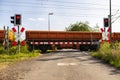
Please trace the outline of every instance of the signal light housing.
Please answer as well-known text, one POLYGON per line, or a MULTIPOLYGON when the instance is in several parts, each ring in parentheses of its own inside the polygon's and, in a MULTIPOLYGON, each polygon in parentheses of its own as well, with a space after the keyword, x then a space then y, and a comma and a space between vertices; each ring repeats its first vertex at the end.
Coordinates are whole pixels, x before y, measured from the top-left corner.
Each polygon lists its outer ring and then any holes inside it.
POLYGON ((108 27, 109 25, 109 19, 108 18, 104 18, 104 27, 108 27))
POLYGON ((20 14, 16 14, 15 17, 15 25, 21 25, 21 15, 20 14))
POLYGON ((14 18, 15 20, 14 16, 9 17, 11 18, 11 23, 14 24, 15 23, 14 20, 15 22, 14 18))
POLYGON ((21 14, 16 14, 13 16, 11 16, 11 20, 12 18, 11 23, 14 24, 14 26, 22 25, 21 24, 21 14))

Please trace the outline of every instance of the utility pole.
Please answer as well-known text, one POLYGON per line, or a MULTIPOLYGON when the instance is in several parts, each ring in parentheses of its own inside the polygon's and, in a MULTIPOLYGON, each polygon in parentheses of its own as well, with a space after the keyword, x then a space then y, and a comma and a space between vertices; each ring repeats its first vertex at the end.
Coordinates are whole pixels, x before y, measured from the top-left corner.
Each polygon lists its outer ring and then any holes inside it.
POLYGON ((109 0, 109 6, 110 14, 109 18, 110 28, 110 41, 112 47, 112 30, 111 17, 111 0, 109 0))

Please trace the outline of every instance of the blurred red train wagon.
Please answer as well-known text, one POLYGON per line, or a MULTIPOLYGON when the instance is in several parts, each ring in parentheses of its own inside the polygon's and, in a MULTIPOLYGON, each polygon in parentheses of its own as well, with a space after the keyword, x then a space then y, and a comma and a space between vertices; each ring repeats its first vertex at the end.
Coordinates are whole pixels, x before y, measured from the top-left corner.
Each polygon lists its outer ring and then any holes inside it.
POLYGON ((86 32, 70 31, 32 31, 28 30, 30 31, 26 31, 26 39, 29 45, 30 46, 34 45, 34 49, 36 47, 35 45, 39 46, 39 47, 42 51, 44 47, 45 50, 53 46, 56 46, 60 48, 74 48, 78 49, 77 48, 81 49, 82 48, 86 49, 91 48, 91 49, 94 48, 96 49, 99 45, 99 41, 102 37, 102 33, 100 32, 86 32))
POLYGON ((29 40, 34 40, 32 39, 37 40, 47 40, 47 41, 51 40, 55 41, 53 40, 71 40, 69 41, 75 40, 79 40, 77 41, 84 40, 88 40, 89 42, 90 39, 95 40, 101 39, 102 37, 101 33, 99 32, 74 32, 76 31, 70 32, 56 31, 49 31, 51 32, 47 31, 26 31, 26 39, 29 40))
POLYGON ((0 30, 0 43, 3 43, 5 35, 4 34, 4 30, 0 30))
POLYGON ((120 41, 120 32, 115 32, 113 33, 112 34, 112 39, 115 43, 115 41, 120 41))

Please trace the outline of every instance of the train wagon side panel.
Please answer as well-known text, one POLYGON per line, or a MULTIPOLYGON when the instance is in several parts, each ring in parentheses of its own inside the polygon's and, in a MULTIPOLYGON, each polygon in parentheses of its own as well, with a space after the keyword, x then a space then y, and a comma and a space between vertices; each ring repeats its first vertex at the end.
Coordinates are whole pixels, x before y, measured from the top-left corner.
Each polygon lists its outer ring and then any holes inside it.
POLYGON ((5 35, 4 34, 4 30, 0 30, 0 42, 3 42, 5 35))
POLYGON ((93 32, 92 31, 92 35, 93 35, 95 36, 91 36, 93 40, 100 40, 102 37, 101 33, 102 35, 102 33, 97 32, 99 33, 93 32))
POLYGON ((102 37, 102 33, 98 32, 78 32, 72 31, 74 32, 70 31, 72 32, 68 31, 70 32, 60 31, 26 31, 26 39, 29 43, 29 45, 33 46, 31 45, 38 46, 34 48, 38 48, 44 51, 46 51, 46 49, 56 46, 60 48, 60 47, 63 48, 73 48, 78 49, 80 46, 80 49, 83 48, 87 49, 94 46, 96 47, 99 43, 99 41, 102 37))
POLYGON ((101 39, 102 36, 101 33, 87 32, 64 32, 60 31, 62 32, 58 31, 59 32, 55 31, 57 32, 53 31, 49 32, 50 31, 26 31, 26 38, 27 40, 31 39, 32 41, 32 39, 37 40, 79 40, 77 41, 84 40, 88 40, 88 41, 92 39, 94 40, 98 40, 101 39))
POLYGON ((113 34, 112 32, 112 37, 113 41, 120 41, 120 33, 116 32, 114 32, 113 34))
POLYGON ((29 40, 41 40, 39 39, 45 40, 43 39, 48 39, 48 32, 44 32, 34 31, 26 31, 26 39, 29 40))

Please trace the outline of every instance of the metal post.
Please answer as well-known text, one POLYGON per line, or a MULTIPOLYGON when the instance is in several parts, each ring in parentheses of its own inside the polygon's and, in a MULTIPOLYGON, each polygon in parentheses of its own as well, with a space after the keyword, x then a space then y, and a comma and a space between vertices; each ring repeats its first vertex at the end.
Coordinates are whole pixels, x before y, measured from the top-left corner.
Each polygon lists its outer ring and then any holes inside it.
POLYGON ((111 0, 109 0, 109 5, 110 9, 108 10, 110 10, 110 14, 109 18, 110 22, 110 42, 112 47, 112 30, 111 17, 111 0))
POLYGON ((106 27, 104 25, 104 31, 106 34, 106 27))
POLYGON ((9 35, 8 37, 9 33, 9 27, 7 27, 7 53, 9 56, 9 35))
POLYGON ((50 15, 48 13, 48 31, 50 31, 50 15))
POLYGON ((6 51, 7 45, 7 39, 6 41, 7 37, 6 31, 7 33, 5 26, 4 27, 4 34, 5 38, 4 39, 4 43, 3 43, 5 51, 8 52, 6 51))
POLYGON ((5 35, 4 43, 3 43, 5 47, 4 47, 7 54, 9 55, 9 37, 8 39, 9 31, 9 27, 7 27, 7 30, 4 25, 4 29, 5 33, 4 35, 5 35))
POLYGON ((20 42, 19 37, 20 39, 19 30, 19 24, 18 26, 18 53, 20 53, 20 42))
POLYGON ((50 15, 53 15, 53 13, 49 13, 48 16, 48 31, 50 31, 50 15))
POLYGON ((33 41, 33 54, 35 50, 34 43, 34 39, 33 41))
POLYGON ((104 33, 105 37, 105 42, 106 40, 106 27, 104 25, 104 31, 105 35, 104 33))

